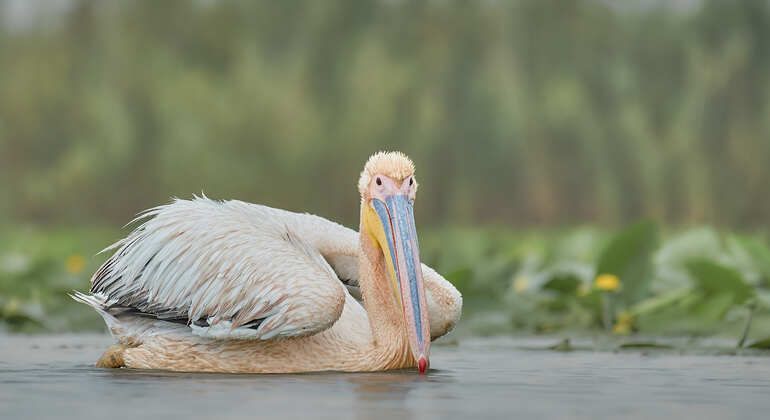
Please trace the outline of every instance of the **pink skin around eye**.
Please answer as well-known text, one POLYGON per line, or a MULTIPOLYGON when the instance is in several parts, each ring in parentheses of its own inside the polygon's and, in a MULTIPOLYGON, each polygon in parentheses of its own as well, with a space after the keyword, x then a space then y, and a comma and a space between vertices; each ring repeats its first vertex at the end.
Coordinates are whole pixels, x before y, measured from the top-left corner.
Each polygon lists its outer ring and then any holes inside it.
POLYGON ((380 175, 375 177, 370 190, 371 194, 371 198, 375 198, 384 201, 386 196, 401 194, 409 196, 410 199, 414 199, 414 193, 410 184, 410 181, 413 185, 413 178, 409 177, 402 182, 400 186, 392 178, 380 175), (382 184, 378 184, 378 179, 379 181, 382 184))

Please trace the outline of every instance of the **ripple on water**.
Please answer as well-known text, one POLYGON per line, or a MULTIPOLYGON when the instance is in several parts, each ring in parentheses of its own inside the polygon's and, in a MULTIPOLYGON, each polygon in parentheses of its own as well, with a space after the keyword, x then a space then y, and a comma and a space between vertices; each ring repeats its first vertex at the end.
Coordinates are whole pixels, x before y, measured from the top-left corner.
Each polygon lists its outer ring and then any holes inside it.
POLYGON ((476 339, 453 346, 435 346, 431 355, 433 368, 425 378, 410 370, 380 373, 343 374, 335 373, 285 375, 231 375, 95 369, 91 365, 110 341, 108 337, 93 335, 70 335, 62 336, 0 336, 0 418, 135 419, 139 409, 143 416, 178 418, 252 418, 262 416, 285 418, 398 418, 532 418, 670 417, 697 418, 759 418, 765 415, 770 406, 770 359, 757 357, 693 356, 663 354, 647 357, 634 353, 561 352, 522 350, 522 341, 476 339))

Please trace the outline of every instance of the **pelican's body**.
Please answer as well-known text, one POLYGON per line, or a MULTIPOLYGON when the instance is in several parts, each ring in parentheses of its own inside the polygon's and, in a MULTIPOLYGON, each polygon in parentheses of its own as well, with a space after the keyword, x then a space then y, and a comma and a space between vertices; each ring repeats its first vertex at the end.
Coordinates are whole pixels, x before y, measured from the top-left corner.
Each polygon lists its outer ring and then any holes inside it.
POLYGON ((94 307, 103 317, 118 344, 110 348, 98 362, 99 366, 192 371, 272 373, 334 370, 341 371, 374 371, 418 366, 425 371, 430 341, 450 331, 459 319, 462 300, 455 288, 433 270, 420 264, 411 210, 416 190, 411 162, 399 153, 379 154, 370 158, 360 180, 362 222, 359 233, 323 218, 236 201, 217 202, 204 198, 181 200, 150 210, 141 217, 148 219, 126 238, 113 246, 115 253, 94 275, 90 295, 76 294, 75 298, 94 307))

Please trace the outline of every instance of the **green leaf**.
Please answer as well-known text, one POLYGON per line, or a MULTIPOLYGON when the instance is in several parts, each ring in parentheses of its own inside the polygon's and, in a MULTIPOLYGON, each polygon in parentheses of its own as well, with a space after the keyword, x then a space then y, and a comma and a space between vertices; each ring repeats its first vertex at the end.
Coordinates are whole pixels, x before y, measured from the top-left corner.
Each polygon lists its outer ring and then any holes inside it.
POLYGON ((746 236, 732 235, 731 240, 738 244, 748 255, 757 271, 762 274, 765 280, 770 280, 770 249, 765 244, 754 238, 746 236))
POLYGON ((619 277, 622 286, 618 297, 622 303, 629 305, 642 299, 647 296, 652 275, 652 264, 651 259, 652 253, 658 243, 658 234, 656 225, 652 222, 644 221, 630 226, 619 233, 611 240, 600 256, 596 268, 596 275, 607 274, 613 274, 619 277))
POLYGON ((673 349, 674 347, 670 345, 666 344, 662 344, 654 342, 643 342, 628 342, 620 344, 619 347, 621 349, 673 349))
POLYGON ((695 259, 688 262, 686 265, 688 272, 696 283, 695 287, 708 295, 728 294, 732 294, 732 302, 737 304, 742 303, 754 295, 754 289, 745 282, 741 274, 734 269, 727 267, 716 262, 704 259, 695 259))
POLYGON ((657 296, 651 297, 640 302, 631 307, 628 311, 630 316, 638 316, 657 312, 662 309, 678 303, 692 292, 690 288, 679 288, 664 293, 657 296))
POLYGON ((707 227, 691 229, 675 235, 667 239, 656 253, 656 263, 670 267, 676 267, 681 265, 694 258, 705 258, 716 259, 725 254, 721 239, 718 233, 712 229, 707 227))
POLYGON ((575 275, 567 273, 559 273, 552 276, 548 281, 541 287, 546 290, 551 290, 562 294, 571 295, 575 294, 582 281, 575 275))
POLYGON ((568 352, 574 350, 574 349, 569 338, 564 338, 566 339, 563 339, 559 342, 555 344, 548 347, 549 350, 565 352, 568 352))
POLYGON ((709 294, 705 295, 700 301, 690 307, 690 315, 696 319, 704 325, 714 324, 723 319, 725 314, 737 303, 735 295, 729 292, 721 292, 723 293, 709 294))
POLYGON ((761 349, 770 349, 770 337, 766 337, 768 338, 761 339, 754 342, 748 346, 747 345, 748 348, 761 349))
POLYGON ((757 307, 765 310, 770 309, 770 291, 763 289, 755 289, 757 307))

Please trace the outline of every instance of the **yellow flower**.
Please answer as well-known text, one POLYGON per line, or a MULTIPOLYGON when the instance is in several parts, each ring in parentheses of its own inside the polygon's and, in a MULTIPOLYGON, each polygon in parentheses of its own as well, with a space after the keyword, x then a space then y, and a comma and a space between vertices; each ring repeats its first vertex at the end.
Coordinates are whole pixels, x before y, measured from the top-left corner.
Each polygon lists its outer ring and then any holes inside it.
POLYGON ((604 291, 617 291, 620 287, 620 282, 619 278, 615 275, 611 274, 600 274, 595 280, 594 286, 598 289, 604 291))
POLYGON ((613 333, 620 335, 626 335, 630 334, 633 324, 633 318, 628 312, 622 312, 618 315, 618 319, 616 323, 613 327, 613 333))
POLYGON ((65 265, 67 272, 71 274, 78 274, 82 272, 85 267, 86 262, 84 258, 80 255, 75 254, 70 256, 66 259, 65 265))
POLYGON ((513 284, 513 288, 515 292, 520 294, 524 292, 528 289, 528 278, 525 276, 518 276, 514 279, 513 284))

